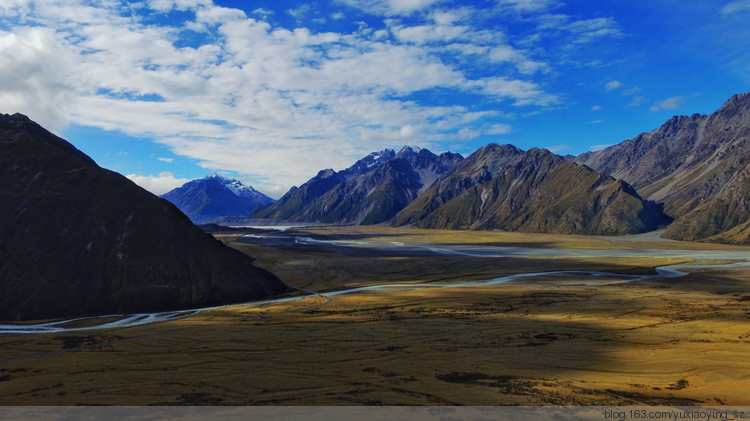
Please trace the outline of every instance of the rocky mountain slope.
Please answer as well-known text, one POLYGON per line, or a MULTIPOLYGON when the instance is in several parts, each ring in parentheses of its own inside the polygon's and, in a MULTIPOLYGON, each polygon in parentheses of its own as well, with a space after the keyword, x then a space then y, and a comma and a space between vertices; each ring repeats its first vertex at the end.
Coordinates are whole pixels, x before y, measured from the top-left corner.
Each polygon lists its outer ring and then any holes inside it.
POLYGON ((438 156, 427 150, 407 146, 397 153, 391 150, 371 154, 356 163, 351 167, 340 172, 325 170, 320 172, 312 179, 298 188, 293 188, 277 202, 252 214, 252 218, 268 218, 281 220, 339 224, 375 224, 387 221, 450 170, 463 159, 459 154, 445 153, 438 156))
POLYGON ((438 182, 400 212, 391 222, 395 225, 414 225, 425 228, 476 229, 494 229, 514 231, 580 234, 614 234, 637 233, 655 229, 669 221, 657 205, 643 200, 631 186, 624 182, 570 162, 544 149, 532 149, 526 152, 512 146, 491 144, 480 149, 470 156, 449 175, 438 182))
POLYGON ((202 179, 193 180, 161 196, 177 206, 181 210, 196 224, 205 224, 222 217, 246 216, 258 207, 272 203, 275 201, 251 187, 243 185, 239 180, 226 178, 218 174, 212 174, 202 179))
POLYGON ((750 189, 747 184, 750 170, 750 93, 733 96, 717 111, 710 115, 677 116, 671 119, 658 129, 600 151, 584 153, 572 159, 576 162, 585 164, 599 171, 621 178, 634 185, 646 199, 664 203, 666 212, 677 219, 664 233, 664 237, 687 240, 704 240, 748 243, 740 227, 750 219, 750 189))
POLYGON ((0 114, 0 291, 0 320, 19 320, 148 311, 161 311, 251 300, 285 292, 290 289, 273 275, 252 265, 249 257, 224 245, 192 224, 174 205, 147 192, 119 174, 101 168, 92 160, 69 143, 45 130, 24 116, 0 114))

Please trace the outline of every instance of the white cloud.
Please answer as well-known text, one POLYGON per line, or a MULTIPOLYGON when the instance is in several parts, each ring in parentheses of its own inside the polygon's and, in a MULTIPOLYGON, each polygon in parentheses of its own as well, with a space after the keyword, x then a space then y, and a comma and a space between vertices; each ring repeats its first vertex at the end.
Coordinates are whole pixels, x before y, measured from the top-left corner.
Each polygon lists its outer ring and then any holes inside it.
POLYGON ((504 10, 510 10, 518 13, 543 12, 555 8, 559 6, 559 2, 555 0, 497 0, 498 6, 504 10))
POLYGON ((544 93, 536 83, 519 80, 510 80, 503 78, 496 77, 476 82, 484 94, 494 95, 500 98, 507 98, 515 100, 515 105, 521 106, 524 105, 536 105, 544 107, 555 104, 560 100, 556 96, 544 93))
POLYGON ((594 120, 586 122, 585 124, 593 125, 598 124, 604 123, 605 121, 606 120, 599 119, 598 120, 594 120))
POLYGON ((619 88, 623 86, 622 82, 615 80, 614 80, 607 83, 606 82, 605 89, 607 91, 611 91, 619 88))
POLYGON ((613 17, 607 17, 588 19, 576 19, 572 16, 561 14, 545 14, 536 18, 538 29, 546 31, 553 31, 559 39, 561 33, 567 35, 563 38, 566 44, 565 48, 569 49, 575 46, 580 47, 601 38, 619 38, 624 35, 620 28, 619 24, 613 17))
POLYGON ((488 129, 483 132, 490 135, 498 135, 507 134, 511 132, 512 131, 512 127, 508 124, 498 123, 499 124, 494 124, 488 129))
POLYGON ((589 109, 592 111, 598 111, 603 109, 603 107, 598 105, 594 105, 589 109))
POLYGON ((172 158, 158 157, 157 159, 160 161, 168 163, 171 163, 175 160, 172 158))
POLYGON ((174 9, 183 11, 192 9, 193 10, 201 6, 208 6, 212 4, 212 0, 148 0, 148 6, 152 9, 161 12, 167 12, 174 9))
POLYGON ((510 62, 514 63, 519 71, 524 74, 531 74, 539 72, 545 72, 549 70, 549 66, 545 63, 532 60, 527 57, 526 53, 516 49, 509 45, 499 45, 489 49, 488 56, 491 62, 510 62))
POLYGON ((738 0, 727 3, 720 11, 720 14, 725 17, 736 14, 750 12, 750 0, 738 0))
POLYGON ((594 18, 574 21, 566 25, 565 29, 576 35, 575 42, 581 44, 588 43, 598 38, 607 37, 621 37, 623 34, 616 20, 612 18, 594 18))
POLYGON ((396 38, 403 42, 409 42, 419 44, 425 44, 431 42, 445 42, 457 38, 471 29, 466 26, 444 25, 419 25, 421 26, 398 27, 390 28, 396 38))
POLYGON ((611 144, 596 144, 598 145, 593 145, 588 148, 588 151, 595 152, 593 151, 597 151, 608 148, 609 147, 613 145, 611 144))
POLYGON ((553 145, 551 146, 546 146, 545 149, 546 149, 553 153, 558 154, 571 148, 567 145, 553 145))
POLYGON ((671 97, 664 100, 657 101, 650 107, 650 111, 654 112, 662 110, 675 110, 681 107, 686 99, 682 96, 674 96, 676 97, 671 97))
POLYGON ((467 127, 464 127, 458 131, 458 137, 459 139, 464 141, 473 139, 479 136, 481 133, 467 127))
POLYGON ((191 180, 185 179, 176 178, 171 172, 163 172, 158 175, 159 176, 149 175, 128 174, 126 177, 143 188, 156 195, 161 195, 167 193, 173 189, 181 186, 191 180))
POLYGON ((338 0, 339 2, 355 8, 357 8, 373 14, 388 16, 403 15, 408 15, 428 8, 443 1, 444 0, 338 0))
MULTIPOLYGON (((479 31, 469 26, 473 12, 468 9, 434 9, 441 2, 429 0, 367 2, 394 14, 424 11, 420 23, 408 26, 396 22, 390 26, 393 36, 364 29, 353 33, 315 33, 305 28, 285 29, 261 20, 269 14, 256 9, 249 17, 239 10, 215 6, 208 0, 157 0, 133 5, 133 13, 124 13, 120 2, 79 3, 62 0, 45 0, 29 10, 38 26, 29 27, 20 19, 11 32, 0 32, 0 102, 7 112, 23 112, 52 130, 68 123, 119 131, 138 137, 151 138, 169 147, 172 153, 198 160, 206 168, 232 171, 255 180, 267 191, 279 191, 305 181, 323 167, 341 169, 368 152, 398 146, 406 141, 424 144, 452 140, 466 126, 482 127, 499 114, 493 104, 486 109, 432 105, 402 98, 436 88, 483 96, 487 103, 506 101, 518 106, 548 107, 560 101, 528 76, 545 70, 547 65, 534 59, 531 51, 514 49, 500 32, 479 31), (495 47, 499 60, 505 46, 516 69, 493 72, 493 76, 470 75, 461 67, 495 47), (142 16, 177 9, 194 13, 194 20, 158 24, 142 16), (177 43, 183 31, 198 31, 205 41, 192 47, 177 43), (449 60, 443 59, 449 49, 457 54, 449 60)), ((505 125, 495 125, 498 134, 507 133, 505 125)), ((470 128, 462 136, 473 135, 470 128)))
POLYGON ((56 40, 52 30, 43 28, 35 27, 31 28, 22 28, 14 33, 0 31, 0 107, 2 112, 12 114, 19 111, 54 132, 59 132, 65 124, 68 117, 66 111, 75 101, 75 94, 69 79, 72 76, 68 73, 71 58, 65 46, 56 40))
POLYGON ((30 11, 29 4, 30 0, 4 0, 0 5, 0 11, 2 11, 4 15, 19 14, 25 14, 30 11))
POLYGON ((275 14, 272 10, 270 10, 262 8, 257 8, 253 10, 252 9, 251 14, 259 16, 263 18, 266 18, 275 14))

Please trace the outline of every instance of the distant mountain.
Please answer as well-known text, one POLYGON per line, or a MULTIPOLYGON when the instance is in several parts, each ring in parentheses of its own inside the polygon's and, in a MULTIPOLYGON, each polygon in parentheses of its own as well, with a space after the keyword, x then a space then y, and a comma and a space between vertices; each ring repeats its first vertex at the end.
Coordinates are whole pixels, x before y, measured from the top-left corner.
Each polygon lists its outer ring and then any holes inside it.
POLYGON ((513 146, 490 144, 471 155, 450 174, 439 181, 401 211, 391 222, 395 225, 414 225, 425 228, 471 229, 495 229, 512 231, 581 234, 622 234, 648 231, 668 222, 660 208, 652 203, 644 201, 632 187, 626 183, 583 166, 576 165, 546 150, 535 148, 525 152, 513 146))
POLYGON ((174 204, 181 210, 196 224, 205 224, 222 217, 246 216, 260 206, 272 203, 275 201, 251 187, 243 185, 239 180, 226 178, 218 174, 211 174, 202 179, 193 180, 161 196, 174 204))
POLYGON ((0 114, 0 291, 0 320, 19 320, 148 311, 159 311, 247 301, 285 292, 290 289, 273 275, 252 265, 249 257, 226 246, 193 224, 172 204, 149 193, 119 174, 102 168, 68 142, 50 133, 24 116, 0 114))
POLYGON ((746 226, 750 218, 750 189, 748 182, 750 171, 750 93, 733 96, 717 111, 710 115, 677 116, 670 119, 661 128, 599 151, 582 154, 572 159, 631 183, 648 199, 664 203, 666 212, 677 219, 662 235, 673 239, 719 241, 749 244, 748 235, 743 236, 741 226, 746 226))
POLYGON ((458 164, 463 159, 459 154, 445 153, 438 156, 427 150, 406 146, 397 153, 392 150, 387 150, 369 155, 345 170, 338 172, 329 169, 320 172, 313 178, 298 188, 293 188, 277 202, 252 214, 252 218, 268 218, 289 221, 299 221, 336 224, 376 224, 387 221, 458 164))

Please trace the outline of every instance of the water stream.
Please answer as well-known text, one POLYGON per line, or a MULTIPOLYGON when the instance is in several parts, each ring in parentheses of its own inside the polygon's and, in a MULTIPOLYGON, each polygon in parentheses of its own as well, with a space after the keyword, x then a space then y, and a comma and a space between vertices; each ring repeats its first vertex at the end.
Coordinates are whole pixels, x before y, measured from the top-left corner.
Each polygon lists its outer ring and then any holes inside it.
MULTIPOLYGON (((689 258, 699 260, 730 260, 736 262, 725 264, 702 264, 686 263, 657 267, 653 275, 631 275, 597 271, 554 271, 514 274, 483 280, 452 283, 409 284, 403 283, 393 283, 344 289, 319 294, 307 291, 311 294, 251 302, 244 305, 259 305, 297 300, 313 295, 332 296, 365 292, 427 288, 451 288, 496 285, 518 280, 539 278, 572 279, 580 286, 613 284, 648 279, 662 279, 677 278, 686 274, 683 270, 706 268, 727 269, 750 267, 750 253, 746 251, 726 250, 600 249, 543 248, 483 245, 439 245, 392 242, 341 240, 320 240, 308 237, 273 234, 250 234, 243 237, 250 241, 271 239, 293 245, 321 245, 342 249, 354 249, 387 252, 406 255, 442 255, 472 257, 558 257, 579 258, 656 257, 689 258)), ((14 325, 0 325, 0 335, 69 332, 130 327, 189 317, 204 311, 230 306, 215 306, 198 309, 164 312, 79 318, 38 324, 14 325), (98 318, 103 323, 96 323, 98 318)))

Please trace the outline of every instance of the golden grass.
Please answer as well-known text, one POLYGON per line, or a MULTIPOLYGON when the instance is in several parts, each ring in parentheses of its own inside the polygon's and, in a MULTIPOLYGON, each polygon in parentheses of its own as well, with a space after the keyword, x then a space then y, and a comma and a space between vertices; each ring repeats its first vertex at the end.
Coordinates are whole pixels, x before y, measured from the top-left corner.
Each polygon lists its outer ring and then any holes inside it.
MULTIPOLYGON (((426 287, 334 296, 331 301, 315 296, 291 302, 254 306, 235 306, 209 311, 189 318, 135 328, 0 338, 0 405, 154 404, 351 405, 379 404, 420 405, 604 405, 655 404, 682 405, 749 405, 750 360, 746 356, 750 338, 750 271, 700 271, 683 278, 608 285, 583 285, 585 279, 538 278, 492 286, 450 288, 426 287)), ((233 242, 293 285, 329 289, 386 282, 424 284, 483 279, 516 272, 569 269, 649 273, 652 267, 679 259, 480 259, 449 257, 360 257, 321 252, 304 254, 233 242)), ((570 241, 553 237, 539 243, 570 241)), ((340 228, 329 236, 347 232, 340 228)), ((358 228, 348 232, 366 233, 358 228)))

